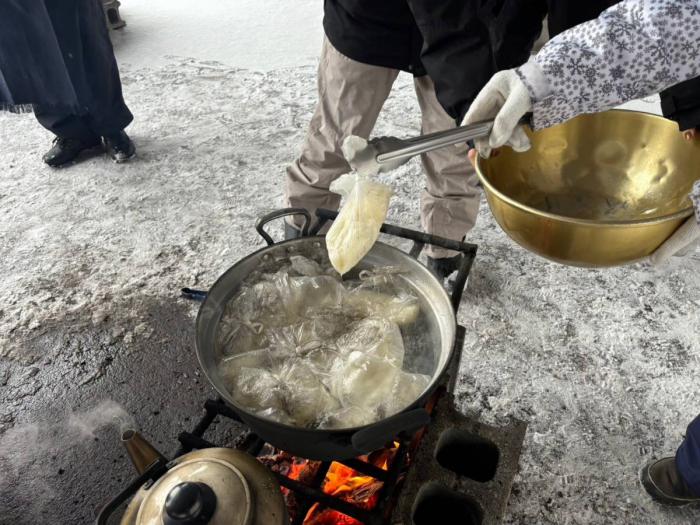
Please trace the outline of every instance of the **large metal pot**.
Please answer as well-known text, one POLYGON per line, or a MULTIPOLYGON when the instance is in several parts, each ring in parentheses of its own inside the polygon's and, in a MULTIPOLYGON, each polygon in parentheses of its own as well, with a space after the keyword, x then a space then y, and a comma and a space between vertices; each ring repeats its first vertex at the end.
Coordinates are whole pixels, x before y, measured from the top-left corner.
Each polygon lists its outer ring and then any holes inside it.
POLYGON ((272 445, 296 455, 311 459, 326 460, 351 458, 380 448, 403 431, 414 430, 428 423, 430 418, 424 407, 428 397, 438 385, 452 358, 456 332, 455 313, 449 297, 442 285, 425 266, 407 254, 394 247, 378 242, 363 260, 360 266, 365 268, 389 266, 400 266, 403 270, 401 275, 411 287, 420 300, 422 311, 428 316, 429 334, 432 342, 431 349, 434 353, 435 371, 428 387, 411 405, 396 415, 367 426, 335 430, 316 430, 293 427, 259 417, 238 405, 228 391, 219 371, 216 338, 217 329, 226 304, 237 292, 242 282, 266 260, 284 258, 311 250, 325 250, 325 239, 316 235, 270 245, 242 259, 222 275, 211 288, 199 311, 196 323, 196 345, 198 358, 204 374, 222 398, 252 430, 272 445))
POLYGON ((687 196, 694 182, 700 179, 700 143, 684 141, 675 123, 657 116, 638 112, 616 110, 590 115, 582 115, 564 124, 530 134, 532 149, 519 154, 506 147, 498 156, 477 161, 477 171, 483 185, 491 211, 502 229, 521 246, 546 258, 569 265, 589 267, 613 266, 635 261, 651 254, 694 212, 687 196))

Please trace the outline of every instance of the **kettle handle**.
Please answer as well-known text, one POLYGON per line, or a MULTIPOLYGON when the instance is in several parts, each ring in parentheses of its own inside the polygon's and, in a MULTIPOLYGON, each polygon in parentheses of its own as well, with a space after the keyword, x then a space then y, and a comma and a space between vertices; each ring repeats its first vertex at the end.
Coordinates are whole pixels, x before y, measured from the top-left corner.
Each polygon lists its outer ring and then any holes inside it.
POLYGON ((121 505, 131 498, 144 484, 151 483, 161 477, 167 470, 167 466, 168 460, 160 456, 154 463, 150 465, 146 471, 141 474, 135 479, 121 492, 114 498, 103 506, 95 522, 96 525, 107 525, 113 513, 122 506, 121 505))

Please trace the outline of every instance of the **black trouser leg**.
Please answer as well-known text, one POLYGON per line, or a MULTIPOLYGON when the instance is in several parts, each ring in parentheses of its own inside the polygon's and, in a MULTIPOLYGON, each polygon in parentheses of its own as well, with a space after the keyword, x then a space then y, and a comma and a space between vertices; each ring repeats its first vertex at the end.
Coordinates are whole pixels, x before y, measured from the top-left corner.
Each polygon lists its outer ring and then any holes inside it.
POLYGON ((117 64, 105 19, 101 0, 83 0, 80 19, 80 27, 81 31, 87 84, 96 101, 88 113, 89 122, 91 129, 101 136, 107 136, 125 129, 134 119, 123 98, 121 81, 117 64))
POLYGON ((85 141, 89 141, 100 136, 93 131, 85 118, 76 115, 55 113, 49 110, 44 110, 40 108, 35 108, 35 116, 37 120, 42 126, 55 135, 60 138, 79 139, 85 141))
POLYGON ((65 62, 79 102, 84 109, 80 116, 50 115, 40 111, 39 121, 48 129, 58 129, 60 133, 85 133, 86 127, 93 136, 105 136, 121 131, 133 120, 133 116, 124 102, 118 68, 104 18, 103 9, 100 0, 44 0, 65 62))
POLYGON ((688 427, 685 439, 679 448, 676 454, 676 465, 679 472, 694 494, 700 496, 700 414, 688 427))

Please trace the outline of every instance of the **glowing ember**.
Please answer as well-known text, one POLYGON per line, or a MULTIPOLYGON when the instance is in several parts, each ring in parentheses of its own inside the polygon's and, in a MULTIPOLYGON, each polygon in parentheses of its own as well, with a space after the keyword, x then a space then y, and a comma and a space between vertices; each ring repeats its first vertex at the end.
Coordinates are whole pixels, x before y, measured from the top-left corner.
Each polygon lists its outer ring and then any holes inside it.
MULTIPOLYGON (((371 510, 377 505, 383 482, 359 472, 338 462, 332 462, 322 484, 322 490, 326 493, 350 503, 359 508, 371 510)), ((280 451, 275 453, 269 453, 257 458, 272 469, 292 479, 310 485, 318 472, 320 462, 300 459, 280 451)), ((308 511, 303 525, 362 525, 362 523, 340 512, 316 504, 308 511)), ((398 452, 399 443, 394 441, 393 446, 358 458, 359 461, 365 462, 386 471, 398 452)), ((292 517, 299 509, 294 492, 282 488, 292 517)))
POLYGON ((346 515, 330 509, 325 509, 317 512, 312 509, 304 522, 304 525, 362 525, 362 523, 346 515))
MULTIPOLYGON (((321 489, 326 493, 365 509, 370 510, 376 506, 383 483, 372 477, 364 475, 340 463, 332 462, 321 489)), ((321 509, 317 503, 309 511, 303 525, 362 525, 356 520, 331 509, 321 509)), ((396 455, 399 444, 395 442, 393 447, 373 453, 368 456, 362 456, 358 459, 387 471, 389 465, 396 455)))

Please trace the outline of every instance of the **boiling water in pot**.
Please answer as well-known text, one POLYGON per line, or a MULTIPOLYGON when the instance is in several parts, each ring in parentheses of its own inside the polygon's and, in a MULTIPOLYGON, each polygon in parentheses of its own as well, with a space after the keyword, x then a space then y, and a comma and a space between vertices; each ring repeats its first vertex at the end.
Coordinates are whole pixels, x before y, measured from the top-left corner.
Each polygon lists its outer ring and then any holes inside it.
POLYGON ((342 279, 331 267, 326 254, 313 252, 268 261, 246 281, 228 303, 220 321, 217 334, 218 370, 236 404, 259 416, 294 426, 310 428, 347 428, 369 424, 399 412, 418 399, 428 386, 437 368, 439 334, 435 334, 427 315, 430 310, 422 304, 399 268, 384 268, 355 271, 342 279))

